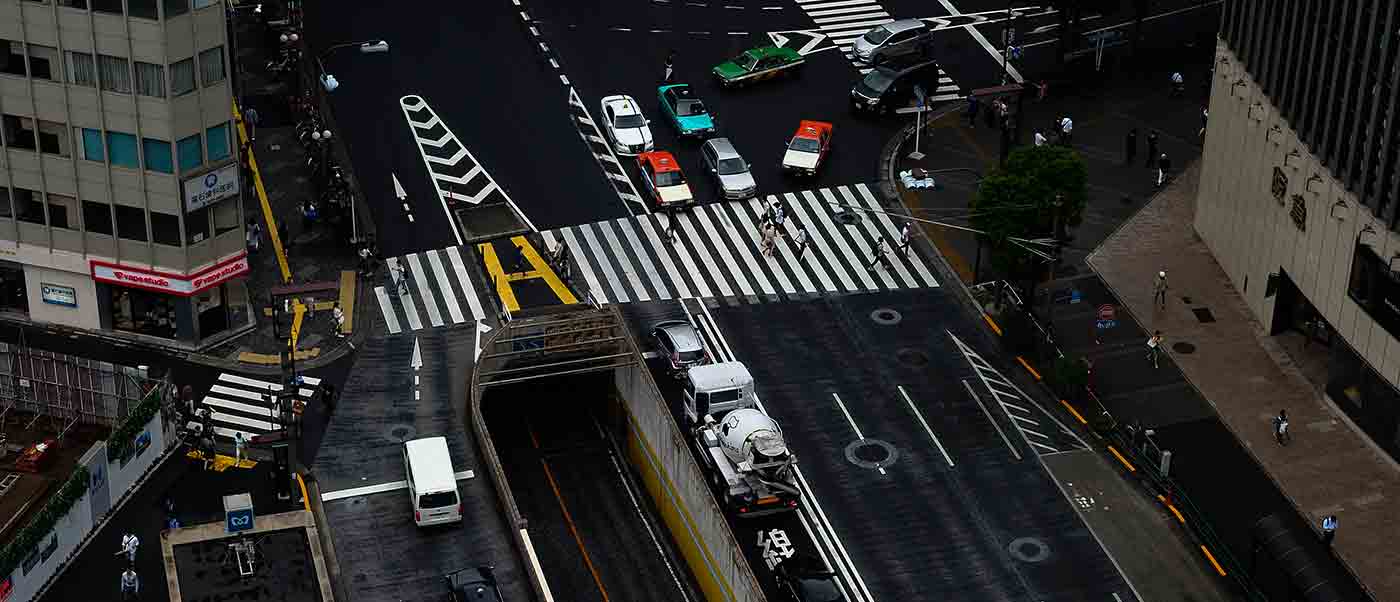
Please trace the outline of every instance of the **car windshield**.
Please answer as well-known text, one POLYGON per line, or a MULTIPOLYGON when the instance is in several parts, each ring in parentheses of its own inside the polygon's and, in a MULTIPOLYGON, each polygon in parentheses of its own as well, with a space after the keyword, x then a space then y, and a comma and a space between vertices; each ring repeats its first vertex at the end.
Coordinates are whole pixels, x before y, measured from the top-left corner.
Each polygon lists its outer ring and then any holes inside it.
POLYGON ((672 186, 684 184, 684 178, 681 171, 658 172, 655 178, 656 186, 661 187, 672 186))
POLYGON ((431 509, 455 506, 458 502, 455 492, 443 492, 441 493, 431 493, 420 496, 419 501, 419 507, 427 509, 431 509))
POLYGON ((795 137, 790 146, 790 150, 802 152, 815 153, 820 152, 820 145, 817 140, 810 138, 795 137))
POLYGON ((873 29, 866 33, 863 39, 868 43, 877 45, 889 38, 893 33, 883 26, 880 26, 873 29))
POLYGON ((865 88, 878 94, 883 93, 895 80, 896 74, 884 69, 876 69, 868 74, 862 83, 865 88))
POLYGON ((639 128, 646 125, 645 119, 640 115, 623 115, 617 117, 615 121, 615 127, 619 129, 639 128))
POLYGON ((722 175, 733 175, 747 172, 748 168, 743 159, 738 157, 723 159, 718 162, 717 169, 718 173, 722 175))
POLYGON ((685 99, 678 101, 676 111, 677 115, 681 117, 702 115, 706 113, 704 105, 700 100, 690 99, 685 99))
POLYGON ((745 71, 752 69, 757 59, 747 53, 739 55, 731 61, 745 71))
POLYGON ((679 352, 679 361, 688 362, 697 361, 704 358, 704 354, 703 350, 691 350, 693 351, 679 352))

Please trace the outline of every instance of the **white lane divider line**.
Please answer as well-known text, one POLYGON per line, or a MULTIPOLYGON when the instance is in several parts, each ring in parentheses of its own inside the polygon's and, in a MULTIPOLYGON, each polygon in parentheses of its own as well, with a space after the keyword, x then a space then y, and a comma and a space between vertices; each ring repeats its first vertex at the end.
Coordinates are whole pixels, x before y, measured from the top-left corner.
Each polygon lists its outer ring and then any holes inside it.
MULTIPOLYGON (((836 393, 832 393, 832 396, 841 410, 847 421, 854 431, 859 441, 867 440, 855 422, 842 400, 836 393)), ((879 473, 883 475, 888 474, 882 466, 876 466, 879 473)))
POLYGON ((955 467, 954 462, 945 448, 921 413, 901 384, 896 387, 900 394, 923 428, 932 440, 950 467, 955 467))

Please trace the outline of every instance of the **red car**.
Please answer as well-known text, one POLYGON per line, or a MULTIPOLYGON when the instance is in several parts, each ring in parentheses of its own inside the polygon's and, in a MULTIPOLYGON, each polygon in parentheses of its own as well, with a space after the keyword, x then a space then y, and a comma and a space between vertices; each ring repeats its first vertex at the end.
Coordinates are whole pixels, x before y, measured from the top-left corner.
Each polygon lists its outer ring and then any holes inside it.
POLYGON ((686 206, 694 203, 694 197, 676 160, 669 152, 663 151, 642 152, 636 157, 646 191, 658 208, 666 208, 686 206))
POLYGON ((832 131, 832 124, 818 121, 801 120, 797 131, 788 142, 782 165, 785 172, 799 175, 812 176, 816 174, 829 153, 832 131))

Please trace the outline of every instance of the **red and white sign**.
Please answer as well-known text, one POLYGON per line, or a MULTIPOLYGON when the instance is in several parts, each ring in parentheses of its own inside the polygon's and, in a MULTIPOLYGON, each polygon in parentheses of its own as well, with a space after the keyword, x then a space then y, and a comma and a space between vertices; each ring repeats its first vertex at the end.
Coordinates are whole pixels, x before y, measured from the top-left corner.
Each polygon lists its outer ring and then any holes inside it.
POLYGON ((1111 304, 1103 304, 1097 309, 1098 316, 1100 320, 1114 320, 1116 316, 1116 307, 1111 304))
POLYGON ((246 253, 190 275, 185 275, 139 268, 130 267, 112 263, 93 260, 91 264, 92 276, 94 280, 128 287, 181 296, 190 296, 204 290, 236 277, 249 273, 250 269, 246 253))

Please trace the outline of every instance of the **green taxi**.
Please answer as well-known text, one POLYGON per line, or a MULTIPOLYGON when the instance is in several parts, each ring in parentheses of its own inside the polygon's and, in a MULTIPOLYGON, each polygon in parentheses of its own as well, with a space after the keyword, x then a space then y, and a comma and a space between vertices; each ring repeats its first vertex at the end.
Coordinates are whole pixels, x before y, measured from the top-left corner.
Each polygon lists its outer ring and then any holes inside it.
POLYGON ((764 46, 748 50, 733 58, 714 67, 712 72, 722 87, 728 88, 740 86, 777 77, 786 73, 797 73, 805 63, 805 59, 796 50, 774 46, 764 46))

